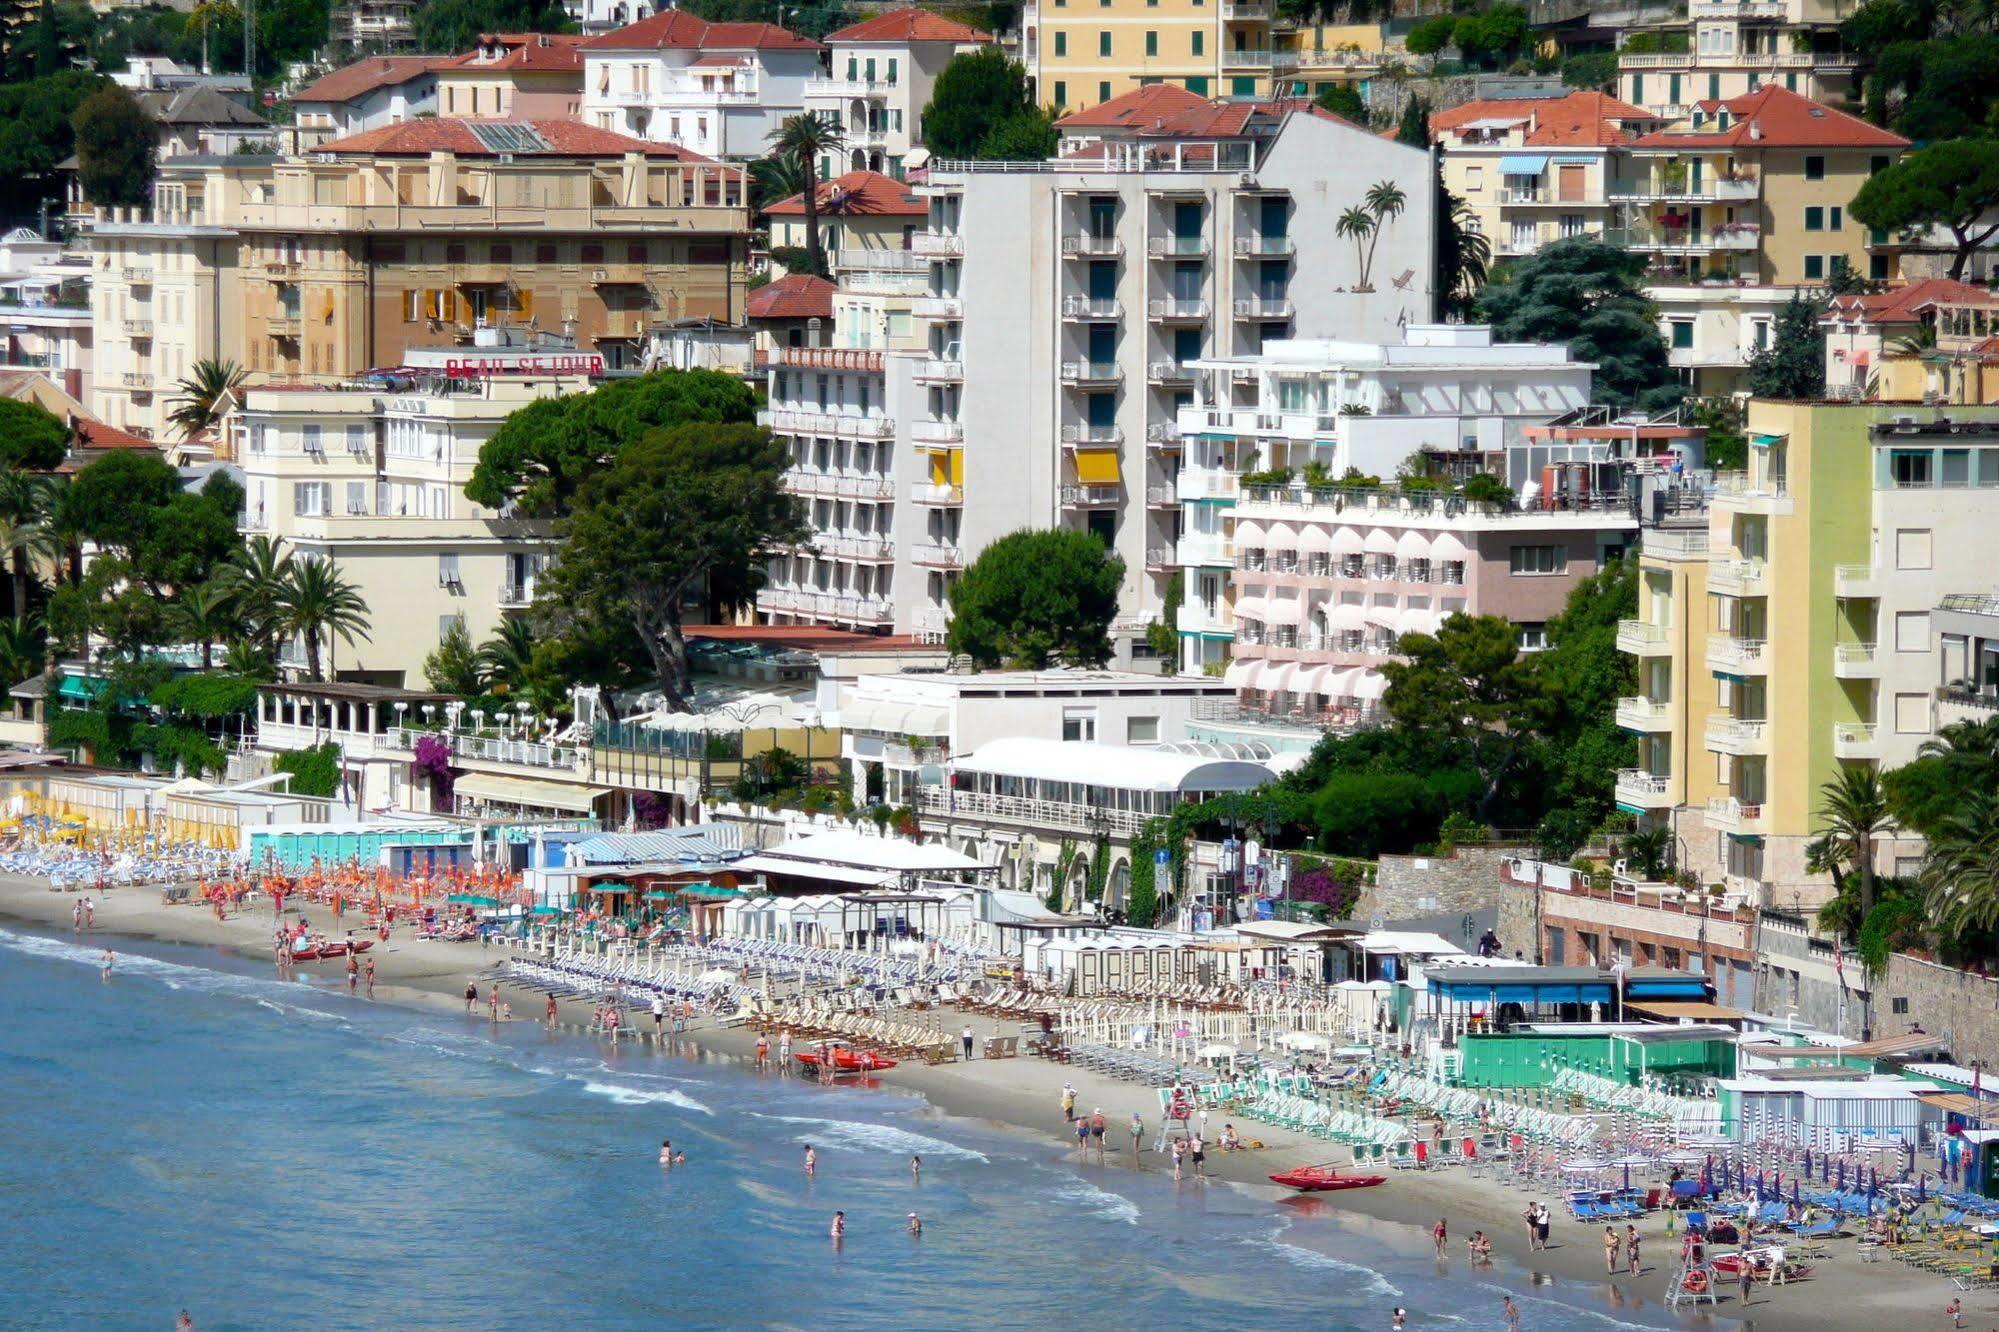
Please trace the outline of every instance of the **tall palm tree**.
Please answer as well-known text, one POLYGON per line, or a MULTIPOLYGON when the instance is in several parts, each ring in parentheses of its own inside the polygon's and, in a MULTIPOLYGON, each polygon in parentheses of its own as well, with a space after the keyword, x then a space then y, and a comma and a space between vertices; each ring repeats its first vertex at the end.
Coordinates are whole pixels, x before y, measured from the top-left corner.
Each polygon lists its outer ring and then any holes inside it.
POLYGON ((805 219, 809 262, 814 273, 822 276, 827 272, 819 234, 817 187, 819 182, 818 161, 821 154, 839 152, 844 148, 844 136, 834 117, 807 112, 787 118, 768 136, 776 156, 788 157, 797 162, 802 180, 801 195, 805 219))
POLYGON ((1856 875, 1860 890, 1860 920, 1863 925, 1874 904, 1874 852, 1877 840, 1889 831, 1893 822, 1878 774, 1871 766, 1842 767, 1837 778, 1821 786, 1820 835, 1807 851, 1816 866, 1834 871, 1836 878, 1840 865, 1856 875))
POLYGON ((1376 247, 1387 224, 1400 216, 1407 206, 1407 199, 1403 190, 1391 180, 1381 180, 1370 186, 1365 195, 1366 209, 1375 222, 1367 237, 1367 253, 1363 268, 1363 286, 1371 290, 1367 275, 1370 271, 1376 247))
POLYGON ((4 679, 6 687, 10 688, 43 668, 44 641, 38 617, 16 615, 0 622, 0 679, 4 679))
POLYGON ((216 419, 218 401, 226 394, 242 384, 245 372, 233 361, 207 358, 194 362, 188 375, 176 383, 177 396, 169 400, 169 423, 177 428, 184 439, 210 427, 216 419))
POLYGON ((752 208, 759 216, 773 204, 800 193, 805 189, 806 177, 795 157, 778 152, 750 162, 748 170, 752 208))
POLYGON ((61 581, 73 586, 82 582, 86 518, 79 508, 74 487, 63 483, 46 491, 40 522, 47 530, 52 556, 52 582, 61 581))
POLYGON ((1891 341, 1887 348, 1892 354, 1919 359, 1937 347, 1937 329, 1934 321, 1928 321, 1919 324, 1914 332, 1891 341))
POLYGON ((219 642, 226 642, 240 634, 242 622, 233 585, 222 576, 182 590, 175 609, 175 617, 179 632, 201 647, 201 667, 205 671, 213 668, 213 648, 219 642))
POLYGON ((253 537, 237 552, 219 575, 228 589, 249 635, 269 658, 275 659, 278 639, 282 633, 281 595, 290 578, 293 561, 270 536, 260 534, 253 537))
POLYGON ((524 684, 536 639, 532 626, 525 618, 516 617, 503 620, 494 635, 478 648, 476 662, 487 688, 501 682, 516 691, 524 684))
POLYGON ((1986 930, 1999 923, 1999 802, 1987 787, 1967 790, 1963 803, 1931 832, 1919 876, 1925 892, 1925 908, 1932 928, 1946 938, 1972 930, 1986 930))
POLYGON ((19 517, 0 507, 0 558, 8 567, 9 579, 5 585, 10 595, 3 612, 7 616, 21 616, 28 613, 34 563, 53 562, 60 558, 60 549, 45 526, 31 517, 19 517))
POLYGON ((291 560, 288 574, 278 594, 279 617, 284 633, 303 636, 309 677, 316 681, 322 679, 321 645, 335 636, 351 645, 357 638, 368 638, 368 606, 357 590, 341 575, 329 559, 316 557, 291 560))

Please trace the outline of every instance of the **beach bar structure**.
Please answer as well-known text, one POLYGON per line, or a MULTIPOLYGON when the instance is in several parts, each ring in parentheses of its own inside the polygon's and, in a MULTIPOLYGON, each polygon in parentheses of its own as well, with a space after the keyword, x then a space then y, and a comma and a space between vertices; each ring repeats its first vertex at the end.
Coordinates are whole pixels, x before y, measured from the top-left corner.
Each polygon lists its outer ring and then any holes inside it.
POLYGON ((787 897, 763 895, 730 901, 721 908, 721 932, 727 937, 877 952, 907 942, 916 943, 965 931, 974 919, 973 890, 943 886, 929 890, 881 889, 787 897))
POLYGON ((1348 951, 1339 945, 1352 945, 1368 933, 1366 927, 1356 922, 1315 923, 1302 921, 1264 920, 1239 923, 1233 933, 1247 945, 1243 963, 1248 979, 1298 979, 1330 983, 1346 979, 1348 951))
POLYGON ((31 795, 26 804, 28 813, 44 814, 60 820, 80 823, 94 832, 144 830, 164 813, 164 793, 171 779, 82 772, 50 772, 39 800, 31 795))
POLYGON ((1530 1022, 1547 1020, 1570 1021, 1600 1020, 1613 1014, 1618 996, 1618 978, 1614 972, 1591 967, 1551 967, 1466 963, 1428 967, 1426 974, 1428 992, 1439 1006, 1440 1015, 1472 1030, 1505 1029, 1530 1022))
POLYGON ((1571 1070, 1634 1085, 1644 1080, 1677 1076, 1696 1080, 1733 1075, 1736 1033, 1722 1026, 1613 1023, 1523 1024, 1506 1031, 1466 1034, 1460 1042, 1459 1078, 1465 1086, 1532 1089, 1550 1086, 1562 1071, 1571 1070))
POLYGON ((971 857, 940 845, 920 844, 894 837, 870 835, 855 831, 836 831, 794 839, 735 863, 738 874, 760 876, 767 895, 814 894, 870 889, 895 888, 914 891, 925 880, 968 884, 990 878, 996 871, 971 857))
POLYGON ((1826 1151, 1849 1152, 1887 1146, 1919 1145, 1941 1128, 1945 1111, 1923 1099, 1937 1090, 1927 1083, 1895 1076, 1800 1079, 1763 1075, 1721 1080, 1717 1085, 1724 1128, 1730 1135, 1747 1140, 1762 1138, 1826 1151))

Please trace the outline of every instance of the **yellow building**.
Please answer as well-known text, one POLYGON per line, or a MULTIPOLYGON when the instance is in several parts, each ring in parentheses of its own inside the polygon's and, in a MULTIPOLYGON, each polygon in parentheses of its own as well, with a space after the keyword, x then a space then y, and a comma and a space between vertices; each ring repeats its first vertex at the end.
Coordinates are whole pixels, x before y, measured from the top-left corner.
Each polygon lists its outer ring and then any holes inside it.
POLYGON ((1845 216, 1853 196, 1871 175, 1886 168, 1909 146, 1908 140, 1775 85, 1725 102, 1704 102, 1694 108, 1692 128, 1642 135, 1630 144, 1633 177, 1621 203, 1621 241, 1650 259, 1652 283, 1725 281, 1767 285, 1822 283, 1832 276, 1836 259, 1843 259, 1856 274, 1887 277, 1887 256, 1870 254, 1870 232, 1845 216))
POLYGON ((1024 0, 1022 55, 1042 104, 1070 111, 1086 109, 1150 84, 1170 83, 1202 96, 1312 96, 1332 86, 1362 82, 1381 68, 1382 31, 1377 25, 1327 25, 1300 28, 1276 21, 1268 0, 1024 0))
POLYGON ((486 34, 470 52, 434 62, 437 114, 446 117, 531 120, 576 118, 581 108, 584 74, 580 35, 527 34, 486 34))

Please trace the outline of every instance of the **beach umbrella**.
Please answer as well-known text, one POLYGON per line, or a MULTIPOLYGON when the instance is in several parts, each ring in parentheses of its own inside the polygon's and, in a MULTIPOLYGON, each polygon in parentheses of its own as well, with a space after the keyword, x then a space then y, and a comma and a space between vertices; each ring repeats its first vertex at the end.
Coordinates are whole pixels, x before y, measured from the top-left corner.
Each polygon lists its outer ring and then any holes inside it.
POLYGON ((1838 1164, 1837 1171, 1837 1186, 1839 1190, 1844 1191, 1846 1187, 1846 1163, 1843 1158, 1838 1164))
POLYGON ((1810 1149, 1806 1148, 1803 1153, 1802 1170, 1805 1176, 1810 1177, 1812 1166, 1812 1154, 1810 1149))
POLYGON ((1791 1201, 1793 1205, 1801 1205, 1800 1191, 1798 1181, 1795 1176, 1791 1183, 1791 1201))
POLYGON ((1916 1200, 1919 1206, 1926 1201, 1926 1189, 1927 1173, 1918 1176, 1916 1195, 1916 1200))

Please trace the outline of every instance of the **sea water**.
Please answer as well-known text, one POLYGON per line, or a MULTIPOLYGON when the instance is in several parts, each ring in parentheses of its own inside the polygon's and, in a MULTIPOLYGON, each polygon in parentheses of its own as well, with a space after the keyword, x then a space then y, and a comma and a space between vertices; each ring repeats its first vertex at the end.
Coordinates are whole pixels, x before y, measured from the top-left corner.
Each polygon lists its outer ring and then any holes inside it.
POLYGON ((0 929, 0 1327, 168 1329, 184 1307, 202 1330, 285 1327, 397 1328, 880 1327, 1388 1329, 1399 1305, 1413 1327, 1500 1327, 1500 1297, 1512 1292, 1528 1328, 1671 1327, 1657 1305, 1612 1307, 1594 1285, 1537 1285, 1515 1270, 1467 1275, 1457 1235, 1446 1275, 1406 1229, 1344 1227, 1333 1209, 1298 1209, 1216 1183, 1175 1185, 1166 1171, 1077 1165, 1056 1143, 936 1115, 893 1087, 826 1087, 697 1051, 658 1052, 477 1018, 350 997, 339 977, 287 982, 226 951, 146 943, 100 975, 101 944, 0 929), (656 1163, 663 1137, 688 1157, 670 1172, 656 1163), (843 1244, 827 1235, 836 1208, 848 1218, 843 1244), (801 1169, 806 1144, 817 1148, 816 1176, 801 1169), (910 1210, 924 1219, 920 1239, 905 1232, 910 1210))

